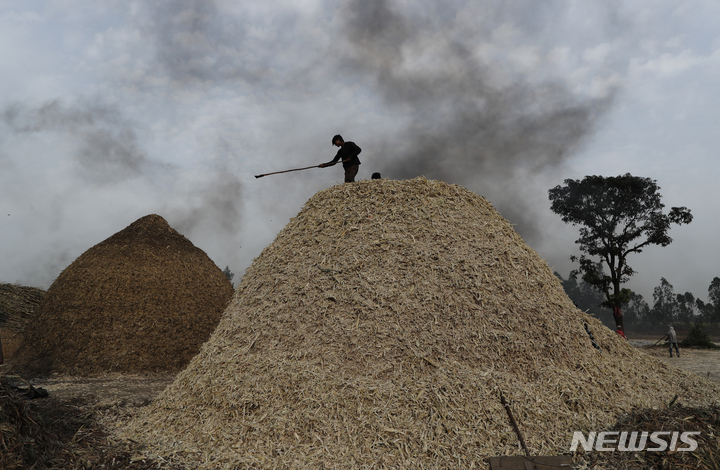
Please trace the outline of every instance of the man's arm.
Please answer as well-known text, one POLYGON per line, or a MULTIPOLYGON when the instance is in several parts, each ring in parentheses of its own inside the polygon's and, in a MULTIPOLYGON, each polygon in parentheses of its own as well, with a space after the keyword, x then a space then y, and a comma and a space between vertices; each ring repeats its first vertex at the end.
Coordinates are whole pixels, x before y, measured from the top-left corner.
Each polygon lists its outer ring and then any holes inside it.
POLYGON ((342 146, 338 151, 334 159, 329 162, 321 164, 320 167, 322 168, 334 165, 340 160, 341 160, 343 150, 342 146))

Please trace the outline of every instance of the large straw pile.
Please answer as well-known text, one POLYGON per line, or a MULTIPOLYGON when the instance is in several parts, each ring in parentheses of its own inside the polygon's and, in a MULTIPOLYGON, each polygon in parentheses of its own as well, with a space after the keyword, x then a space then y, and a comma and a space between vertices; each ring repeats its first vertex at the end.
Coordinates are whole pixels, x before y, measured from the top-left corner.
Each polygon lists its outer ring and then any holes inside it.
POLYGON ((458 186, 420 179, 408 181, 374 180, 336 186, 314 195, 248 269, 212 337, 178 377, 148 408, 119 430, 122 435, 147 444, 147 454, 198 464, 205 468, 479 468, 487 456, 519 453, 518 442, 499 399, 499 390, 507 395, 531 451, 539 455, 566 452, 574 430, 601 430, 615 422, 619 413, 635 406, 658 407, 678 393, 683 404, 710 403, 720 390, 708 381, 673 368, 632 348, 625 340, 573 306, 545 261, 532 251, 486 200, 458 186), (586 323, 602 351, 595 349, 585 329, 586 323))
POLYGON ((190 361, 215 328, 233 292, 230 282, 204 252, 176 231, 159 215, 148 215, 88 250, 63 271, 49 289, 38 310, 37 317, 28 327, 12 364, 17 371, 27 375, 45 374, 51 372, 80 373, 162 371, 180 370, 190 361))

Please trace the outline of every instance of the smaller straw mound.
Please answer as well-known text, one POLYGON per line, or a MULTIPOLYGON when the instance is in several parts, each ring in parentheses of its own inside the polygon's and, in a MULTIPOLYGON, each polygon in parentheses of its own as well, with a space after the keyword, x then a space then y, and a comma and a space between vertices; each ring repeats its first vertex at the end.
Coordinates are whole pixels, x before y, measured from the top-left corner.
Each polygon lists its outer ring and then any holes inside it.
POLYGON ((45 291, 37 288, 3 283, 0 286, 0 327, 11 329, 16 332, 21 332, 33 316, 36 309, 44 297, 45 291))
POLYGON ((129 422, 119 423, 118 435, 147 444, 148 455, 207 468, 483 468, 489 456, 522 452, 499 397, 500 390, 508 397, 531 452, 539 455, 567 452, 574 430, 605 430, 624 410, 661 407, 677 393, 684 404, 704 404, 716 402, 720 389, 708 381, 676 369, 632 348, 626 341, 572 304, 548 266, 486 200, 461 187, 421 178, 409 181, 374 180, 336 186, 316 194, 249 267, 211 339, 159 398, 129 422), (587 324, 602 352, 594 348, 585 329, 587 324))
POLYGON ((233 293, 229 280, 204 252, 175 230, 160 216, 152 214, 139 219, 124 229, 86 251, 60 274, 48 291, 39 307, 35 321, 28 325, 21 344, 11 363, 14 370, 25 376, 43 375, 55 372, 83 375, 110 372, 137 372, 176 371, 182 369, 199 350, 200 346, 210 336, 233 293))

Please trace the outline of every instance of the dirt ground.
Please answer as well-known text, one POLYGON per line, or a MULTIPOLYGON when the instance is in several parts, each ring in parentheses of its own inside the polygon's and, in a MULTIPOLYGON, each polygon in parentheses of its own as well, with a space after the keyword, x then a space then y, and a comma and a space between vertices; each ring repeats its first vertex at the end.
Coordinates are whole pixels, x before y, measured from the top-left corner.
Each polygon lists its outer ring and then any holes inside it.
POLYGON ((669 357, 669 349, 665 346, 658 346, 652 347, 640 348, 645 352, 681 369, 692 372, 703 377, 716 382, 720 382, 720 349, 716 350, 688 349, 681 348, 679 358, 675 354, 673 349, 673 357, 669 357))
POLYGON ((56 375, 45 378, 32 380, 31 384, 35 387, 42 387, 52 396, 61 401, 68 401, 74 399, 89 400, 96 407, 105 407, 123 404, 130 406, 143 406, 152 400, 169 384, 174 380, 175 374, 130 375, 126 374, 108 374, 103 376, 87 377, 76 377, 56 375))
MULTIPOLYGON (((151 402, 174 378, 175 374, 135 375, 109 374, 102 376, 86 377, 53 376, 28 382, 12 375, 4 375, 4 367, 0 365, 0 376, 5 392, 8 386, 18 387, 22 391, 27 391, 31 384, 36 390, 45 389, 49 395, 45 398, 26 400, 26 406, 18 405, 18 397, 12 402, 2 402, 15 418, 15 429, 21 432, 21 443, 16 440, 9 453, 0 452, 0 470, 17 470, 31 468, 38 470, 53 469, 87 469, 102 468, 106 470, 157 470, 161 464, 145 458, 135 443, 114 441, 100 425, 100 416, 123 416, 151 402)), ((2 438, 13 438, 13 426, 3 429, 0 425, 0 431, 10 431, 2 438)), ((182 469, 178 467, 164 465, 164 469, 182 469)))
POLYGON ((693 348, 680 348, 680 357, 677 357, 674 350, 672 359, 669 354, 668 343, 662 342, 654 346, 658 339, 630 339, 630 343, 640 350, 676 367, 696 374, 713 381, 720 382, 720 349, 712 350, 693 348))

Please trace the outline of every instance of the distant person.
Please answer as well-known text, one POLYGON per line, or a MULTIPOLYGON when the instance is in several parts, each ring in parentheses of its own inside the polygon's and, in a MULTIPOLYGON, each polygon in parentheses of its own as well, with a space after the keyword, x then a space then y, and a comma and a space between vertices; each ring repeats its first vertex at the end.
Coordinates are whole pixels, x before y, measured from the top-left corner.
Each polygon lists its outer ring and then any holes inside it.
POLYGON ((625 334, 624 334, 622 326, 618 326, 617 329, 617 334, 626 339, 627 339, 625 334))
POLYGON ((378 172, 374 172, 371 177, 371 179, 381 179, 381 174, 378 172))
POLYGON ((354 179, 358 172, 360 163, 358 156, 361 152, 361 148, 353 142, 349 141, 345 142, 341 135, 335 135, 332 140, 332 144, 340 148, 332 161, 319 165, 320 168, 323 168, 334 165, 339 161, 343 163, 343 167, 345 171, 345 183, 354 182, 354 179))
POLYGON ((667 336, 668 336, 669 346, 670 357, 673 357, 673 345, 675 348, 677 357, 679 357, 679 351, 677 341, 677 336, 675 331, 672 325, 668 325, 669 330, 667 336))

